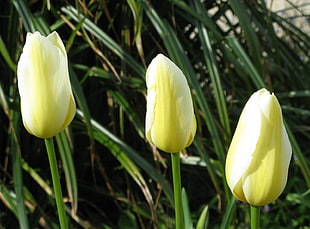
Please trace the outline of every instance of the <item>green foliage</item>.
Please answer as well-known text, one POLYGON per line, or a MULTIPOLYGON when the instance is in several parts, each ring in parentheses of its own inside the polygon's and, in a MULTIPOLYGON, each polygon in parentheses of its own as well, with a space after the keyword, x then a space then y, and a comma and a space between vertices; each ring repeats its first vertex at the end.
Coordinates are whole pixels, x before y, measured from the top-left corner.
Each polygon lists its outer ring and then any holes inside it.
POLYGON ((165 54, 180 67, 188 79, 192 92, 198 125, 195 141, 182 155, 181 164, 183 195, 187 224, 199 228, 247 228, 249 224, 249 206, 234 199, 226 185, 224 170, 226 153, 242 108, 251 94, 262 87, 266 87, 278 96, 291 140, 294 156, 291 162, 288 182, 284 192, 276 202, 263 208, 261 214, 261 228, 309 228, 310 148, 310 92, 310 54, 310 39, 309 34, 280 12, 270 11, 263 1, 211 1, 189 0, 148 1, 144 0, 42 1, 7 0, 0 7, 1 24, 0 31, 0 124, 0 228, 59 228, 47 156, 43 141, 27 134, 21 121, 16 76, 16 67, 27 32, 39 31, 45 35, 56 29, 64 41, 68 53, 71 80, 78 107, 77 115, 68 129, 56 138, 59 169, 66 210, 70 223, 70 228, 174 228, 173 200, 170 155, 160 152, 148 143, 144 136, 145 95, 146 91, 144 76, 147 65, 159 53, 165 54))

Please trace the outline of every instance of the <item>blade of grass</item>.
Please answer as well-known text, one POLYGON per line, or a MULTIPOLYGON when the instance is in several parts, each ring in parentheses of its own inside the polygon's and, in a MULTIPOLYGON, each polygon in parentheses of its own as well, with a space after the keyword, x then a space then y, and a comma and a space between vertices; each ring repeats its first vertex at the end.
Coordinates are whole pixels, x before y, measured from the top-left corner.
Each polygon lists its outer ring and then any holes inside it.
POLYGON ((220 229, 225 229, 230 228, 231 223, 233 218, 233 213, 234 215, 236 205, 236 201, 235 197, 232 196, 230 200, 226 209, 224 218, 221 224, 220 229))
POLYGON ((68 6, 66 7, 62 7, 61 10, 67 15, 77 22, 82 22, 83 27, 92 34, 98 39, 105 44, 107 48, 108 48, 119 57, 129 65, 140 77, 144 77, 145 71, 141 64, 139 63, 130 55, 116 42, 102 30, 95 24, 88 19, 74 8, 72 6, 68 6))
MULTIPOLYGON (((156 182, 162 187, 165 194, 171 205, 173 205, 173 194, 172 189, 168 181, 148 162, 123 141, 122 141, 101 125, 95 121, 91 119, 91 123, 93 130, 96 134, 96 140, 109 147, 113 149, 113 153, 117 152, 121 154, 125 154, 141 168, 156 182)), ((79 118, 83 118, 83 113, 78 109, 77 114, 79 118)))
POLYGON ((19 218, 18 215, 18 208, 16 202, 16 197, 15 193, 14 193, 8 189, 1 183, 0 184, 0 198, 5 205, 9 208, 17 219, 19 218))
POLYGON ((226 39, 233 51, 239 59, 240 61, 243 65, 244 69, 248 74, 248 75, 252 80, 257 89, 259 89, 263 87, 265 87, 265 85, 261 77, 259 72, 258 72, 256 67, 255 67, 250 59, 236 38, 228 37, 226 39))
POLYGON ((25 28, 26 32, 29 32, 34 33, 32 32, 39 31, 42 35, 46 35, 45 36, 49 34, 51 30, 47 22, 46 22, 44 17, 40 16, 34 16, 31 12, 29 8, 29 7, 24 0, 11 0, 19 14, 22 20, 22 22, 25 28))
MULTIPOLYGON (((206 164, 206 168, 210 176, 210 178, 217 193, 218 193, 219 201, 221 201, 221 187, 219 184, 219 179, 217 175, 216 176, 217 173, 222 174, 221 171, 217 171, 211 162, 210 156, 209 155, 204 148, 204 147, 199 138, 197 137, 196 136, 193 143, 198 153, 205 162, 206 164)), ((224 185, 225 193, 226 193, 226 197, 230 196, 230 192, 227 186, 228 185, 224 185)), ((224 176, 220 179, 222 179, 225 184, 225 178, 224 176)))
POLYGON ((35 26, 35 24, 33 16, 30 11, 28 6, 24 0, 11 0, 11 1, 15 7, 19 14, 22 19, 22 21, 26 31, 29 32, 34 32, 36 31, 35 26))
POLYGON ((108 148, 113 155, 130 175, 140 188, 144 195, 149 205, 151 212, 153 222, 157 222, 157 218, 155 210, 154 205, 153 199, 149 189, 139 169, 136 165, 129 157, 124 149, 125 148, 120 147, 120 144, 115 144, 115 142, 111 141, 113 139, 108 139, 106 135, 105 131, 102 126, 101 127, 98 123, 92 122, 92 126, 96 126, 94 130, 94 136, 96 140, 108 148))
POLYGON ((56 136, 56 140, 59 151, 59 152, 63 166, 66 182, 67 189, 70 199, 72 207, 72 215, 74 215, 77 213, 78 203, 78 190, 76 174, 71 149, 67 138, 64 131, 63 131, 57 135, 56 136))
MULTIPOLYGON (((23 170, 27 172, 32 178, 45 192, 49 196, 54 198, 54 196, 52 188, 37 172, 35 168, 34 170, 31 166, 30 168, 29 164, 25 161, 23 160, 21 161, 23 170)), ((73 211, 66 205, 65 204, 65 209, 68 214, 71 214, 72 219, 74 219, 76 223, 80 225, 84 228, 92 228, 96 229, 97 227, 94 226, 90 221, 86 221, 76 214, 72 214, 73 211)), ((52 227, 52 228, 59 229, 59 225, 56 224, 51 221, 50 223, 53 224, 52 227)), ((1 186, 0 185, 0 189, 1 191, 1 186)), ((44 214, 43 217, 46 217, 44 214)), ((49 221, 49 219, 46 220, 49 221)))
POLYGON ((6 46, 3 41, 2 36, 0 36, 0 52, 5 60, 7 64, 11 69, 12 70, 15 72, 16 72, 16 66, 12 60, 10 56, 6 47, 6 46))
POLYGON ((202 213, 201 213, 196 226, 196 229, 206 229, 208 228, 209 220, 209 209, 208 205, 206 205, 203 210, 202 213))
POLYGON ((245 36, 249 45, 251 55, 255 64, 255 66, 259 74, 263 73, 262 72, 261 60, 260 47, 260 43, 256 33, 254 29, 252 21, 247 9, 244 4, 244 3, 237 0, 228 0, 229 3, 237 17, 238 17, 239 21, 241 27, 244 31, 245 36))
MULTIPOLYGON (((229 139, 231 134, 230 123, 227 112, 226 101, 225 101, 223 89, 217 66, 211 44, 207 29, 202 23, 197 22, 196 24, 200 41, 203 51, 206 63, 207 64, 209 73, 213 87, 214 91, 214 95, 216 103, 220 118, 221 123, 226 133, 226 139, 229 139)), ((203 17, 206 15, 203 15, 198 4, 194 1, 195 8, 198 14, 199 14, 203 17)))
POLYGON ((113 97, 117 103, 121 106, 124 111, 125 115, 127 116, 130 121, 134 126, 141 138, 144 138, 144 126, 139 118, 137 113, 136 112, 129 103, 126 99, 119 91, 115 91, 109 90, 109 92, 113 97))
POLYGON ((304 50, 310 49, 310 37, 305 33, 298 27, 296 26, 289 20, 280 16, 280 15, 276 13, 272 13, 271 15, 272 19, 273 20, 285 31, 289 33, 292 37, 292 35, 297 37, 300 42, 302 42, 302 44, 306 46, 307 49, 304 50))
POLYGON ((310 90, 297 90, 293 91, 289 91, 285 92, 277 93, 277 97, 280 98, 288 98, 305 97, 310 97, 310 90))
POLYGON ((301 150, 297 141, 292 132, 286 123, 285 122, 287 132, 291 143, 294 154, 297 158, 297 162, 300 167, 307 184, 307 187, 310 188, 310 174, 309 163, 307 163, 308 160, 306 159, 301 150))
MULTIPOLYGON (((181 9, 182 9, 181 14, 180 16, 189 14, 194 20, 201 23, 210 31, 212 31, 212 32, 216 38, 217 39, 222 39, 222 36, 216 27, 215 23, 214 22, 210 17, 203 17, 200 15, 208 15, 208 13, 206 9, 204 7, 201 2, 197 1, 196 0, 196 4, 199 4, 199 8, 203 12, 198 14, 196 10, 192 7, 189 6, 185 1, 177 0, 170 0, 170 1, 181 9)), ((190 21, 191 21, 190 17, 184 17, 186 18, 190 21)))
POLYGON ((183 207, 184 223, 185 229, 192 229, 193 227, 192 217, 190 209, 188 197, 186 192, 185 188, 182 188, 182 203, 183 207))
POLYGON ((18 149, 19 143, 19 138, 16 133, 15 131, 18 125, 19 121, 19 116, 17 112, 13 112, 12 115, 12 120, 9 134, 10 138, 10 152, 12 156, 13 170, 13 175, 14 185, 16 196, 16 201, 18 216, 19 225, 21 229, 27 229, 29 228, 29 224, 28 219, 26 208, 24 202, 25 202, 23 188, 23 177, 21 163, 21 153, 19 147, 18 149))
POLYGON ((90 113, 86 100, 84 93, 79 82, 76 74, 70 63, 69 64, 69 70, 71 83, 75 98, 77 102, 78 106, 84 114, 83 117, 87 130, 87 134, 89 138, 90 142, 90 149, 91 153, 93 153, 94 147, 94 138, 92 129, 90 121, 91 117, 90 118, 90 113))
MULTIPOLYGON (((22 164, 23 170, 25 170, 32 178, 45 192, 45 193, 54 198, 53 190, 52 189, 46 181, 37 173, 36 169, 34 169, 31 167, 29 165, 26 161, 22 160, 22 164)), ((65 209, 68 214, 71 214, 72 219, 74 219, 77 224, 81 225, 82 228, 97 228, 89 221, 83 219, 79 216, 75 214, 72 214, 72 209, 65 205, 65 209)), ((57 229, 59 229, 59 225, 51 221, 49 220, 51 219, 47 219, 45 220, 50 221, 52 228, 57 229)), ((46 217, 47 216, 43 214, 42 217, 46 217)), ((0 185, 0 192, 1 190, 1 183, 0 185)), ((1 191, 0 193, 1 195, 1 191)))
POLYGON ((134 39, 139 55, 144 67, 146 67, 146 63, 145 63, 143 46, 142 41, 142 37, 143 19, 143 12, 141 4, 141 2, 132 0, 127 0, 127 2, 131 9, 134 19, 134 39))
POLYGON ((2 107, 4 112, 8 117, 10 116, 9 112, 8 101, 7 101, 5 93, 4 93, 2 85, 0 83, 0 104, 2 107))

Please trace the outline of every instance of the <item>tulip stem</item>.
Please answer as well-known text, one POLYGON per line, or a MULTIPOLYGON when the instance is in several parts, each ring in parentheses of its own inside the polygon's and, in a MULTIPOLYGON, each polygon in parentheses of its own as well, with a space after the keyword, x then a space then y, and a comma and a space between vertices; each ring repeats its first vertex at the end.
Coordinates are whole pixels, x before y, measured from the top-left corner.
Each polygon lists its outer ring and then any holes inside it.
POLYGON ((64 208, 64 205, 60 181, 58 170, 56 156, 55 151, 53 138, 47 138, 49 139, 45 139, 45 143, 48 155, 50 166, 53 184, 54 189, 54 193, 56 201, 57 210, 60 223, 60 228, 63 229, 68 229, 68 224, 64 208))
POLYGON ((181 187, 181 183, 180 164, 180 153, 178 152, 176 153, 171 153, 172 170, 173 180, 174 193, 175 215, 176 229, 184 229, 183 210, 182 204, 181 187))
POLYGON ((251 218, 251 229, 259 229, 260 227, 260 207, 256 206, 252 206, 251 204, 250 208, 251 218))

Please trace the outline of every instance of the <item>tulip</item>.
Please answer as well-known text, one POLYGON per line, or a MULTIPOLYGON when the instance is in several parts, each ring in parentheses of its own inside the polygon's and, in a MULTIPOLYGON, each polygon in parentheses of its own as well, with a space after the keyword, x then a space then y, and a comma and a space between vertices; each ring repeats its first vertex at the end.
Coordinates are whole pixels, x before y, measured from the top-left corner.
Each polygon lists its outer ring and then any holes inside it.
POLYGON ((265 89, 261 89, 253 94, 245 106, 242 112, 234 135, 229 149, 226 161, 226 178, 230 189, 237 199, 247 202, 254 206, 262 206, 270 203, 276 200, 283 191, 287 181, 288 169, 292 153, 291 147, 285 127, 283 123, 281 108, 275 95, 265 89))
POLYGON ((146 138, 152 143, 160 149, 166 152, 172 153, 181 151, 192 143, 196 130, 196 122, 190 90, 186 78, 180 69, 169 59, 162 54, 158 54, 152 61, 148 67, 146 74, 147 94, 146 130, 146 138))
POLYGON ((29 133, 40 138, 49 138, 54 136, 68 126, 72 120, 76 111, 76 107, 70 83, 68 69, 68 64, 66 51, 61 39, 56 31, 45 37, 38 32, 27 34, 26 42, 19 60, 17 68, 18 85, 21 102, 21 109, 23 124, 29 133))

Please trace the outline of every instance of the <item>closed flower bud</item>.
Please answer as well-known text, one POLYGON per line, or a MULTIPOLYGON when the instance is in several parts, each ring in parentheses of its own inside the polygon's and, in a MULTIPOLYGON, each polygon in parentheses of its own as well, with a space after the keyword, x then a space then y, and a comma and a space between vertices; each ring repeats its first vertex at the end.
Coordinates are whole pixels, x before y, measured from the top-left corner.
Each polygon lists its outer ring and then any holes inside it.
POLYGON ((21 112, 24 125, 28 132, 40 138, 49 138, 54 136, 68 126, 72 120, 76 111, 76 107, 70 84, 68 69, 68 64, 66 51, 62 41, 56 31, 45 37, 38 32, 27 34, 26 42, 19 60, 17 69, 18 85, 21 101, 21 112))
POLYGON ((160 53, 152 61, 148 67, 146 74, 147 94, 146 130, 146 136, 148 140, 162 150, 166 152, 172 153, 181 151, 192 143, 196 130, 196 122, 190 90, 186 78, 180 69, 169 59, 160 53))
POLYGON ((275 95, 270 93, 265 89, 261 89, 252 95, 242 111, 238 124, 229 149, 226 161, 226 178, 229 186, 232 192, 239 200, 247 202, 252 205, 257 206, 262 206, 270 203, 276 200, 283 191, 287 181, 288 169, 292 153, 291 147, 285 127, 283 123, 281 108, 275 95))

